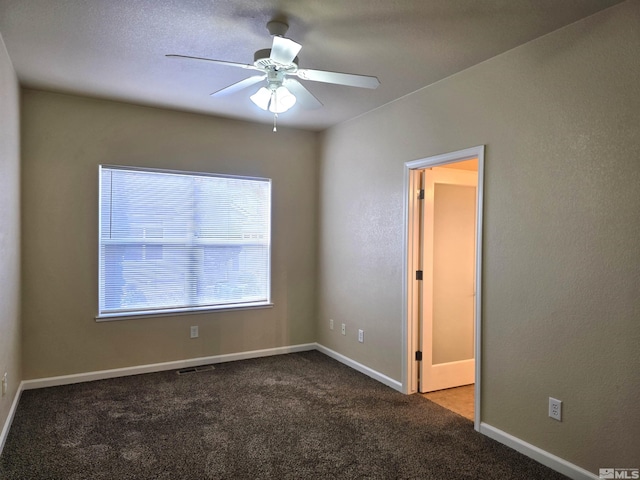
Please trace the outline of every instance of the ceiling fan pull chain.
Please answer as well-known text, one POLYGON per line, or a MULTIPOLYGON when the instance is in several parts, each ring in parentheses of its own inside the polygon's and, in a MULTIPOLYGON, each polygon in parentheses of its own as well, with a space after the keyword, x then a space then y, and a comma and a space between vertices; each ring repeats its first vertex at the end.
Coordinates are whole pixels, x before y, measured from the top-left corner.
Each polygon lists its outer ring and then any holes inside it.
POLYGON ((276 113, 274 113, 274 117, 273 132, 277 132, 277 120, 278 114, 276 113))

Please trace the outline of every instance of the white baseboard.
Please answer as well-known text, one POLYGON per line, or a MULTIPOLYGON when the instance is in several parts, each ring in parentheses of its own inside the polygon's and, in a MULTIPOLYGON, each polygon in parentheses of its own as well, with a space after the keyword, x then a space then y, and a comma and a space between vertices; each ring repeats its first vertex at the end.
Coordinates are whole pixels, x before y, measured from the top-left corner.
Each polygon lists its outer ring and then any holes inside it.
POLYGON ((598 480, 598 476, 580 467, 524 441, 492 426, 485 423, 480 423, 480 433, 485 435, 525 455, 550 468, 574 480, 598 480))
POLYGON ((7 418, 0 434, 0 454, 1 454, 13 420, 21 394, 25 390, 51 387, 126 376, 170 370, 248 359, 313 350, 317 349, 316 343, 298 345, 220 355, 168 362, 90 372, 22 381, 15 396, 7 418))
POLYGON ((316 344, 317 350, 346 365, 380 382, 402 393, 403 394, 402 383, 391 378, 364 365, 351 359, 320 344, 316 344))
POLYGON ((1 455, 12 423, 23 389, 23 382, 21 382, 15 395, 11 406, 9 412, 8 416, 5 421, 4 425, 0 433, 0 455, 1 455))
POLYGON ((233 361, 306 351, 317 349, 315 343, 298 345, 220 355, 152 364, 91 372, 22 381, 24 390, 34 389, 78 383, 133 375, 185 368, 233 361))
MULTIPOLYGON (((211 364, 256 358, 313 350, 317 350, 338 361, 402 393, 402 383, 326 347, 317 343, 305 344, 198 358, 99 371, 22 381, 15 396, 7 418, 0 434, 0 454, 1 454, 13 420, 21 394, 25 390, 78 383, 89 381, 192 367, 211 364)), ((597 476, 565 460, 485 423, 481 423, 479 432, 575 480, 598 480, 597 476)))
POLYGON ((270 356, 304 351, 317 350, 354 369, 402 393, 402 384, 395 380, 324 346, 316 343, 305 344, 221 355, 137 366, 52 377, 43 378, 23 381, 21 385, 24 390, 43 388, 133 375, 185 368, 218 363, 270 356))
POLYGON ((51 387, 119 377, 199 366, 241 360, 306 351, 317 350, 354 369, 402 393, 402 384, 370 368, 334 351, 316 343, 297 345, 205 357, 129 367, 67 375, 27 380, 21 382, 0 435, 0 453, 2 452, 21 394, 25 390, 51 387))

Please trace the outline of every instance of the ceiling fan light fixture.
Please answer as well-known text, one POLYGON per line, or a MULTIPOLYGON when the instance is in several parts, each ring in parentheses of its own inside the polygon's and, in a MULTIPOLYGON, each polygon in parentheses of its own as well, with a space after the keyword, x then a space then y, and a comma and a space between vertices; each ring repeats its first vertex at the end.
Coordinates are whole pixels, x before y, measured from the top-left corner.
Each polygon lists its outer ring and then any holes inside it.
POLYGON ((269 106, 269 110, 273 113, 281 113, 285 112, 295 105, 297 99, 285 86, 281 86, 276 89, 272 92, 271 100, 269 106))
POLYGON ((278 88, 272 89, 264 87, 260 88, 255 94, 250 97, 254 104, 265 111, 269 111, 273 113, 284 113, 296 104, 297 99, 285 86, 279 86, 278 88))
POLYGON ((261 87, 256 93, 250 96, 251 101, 260 108, 266 111, 269 109, 269 104, 271 99, 272 91, 265 87, 261 87))

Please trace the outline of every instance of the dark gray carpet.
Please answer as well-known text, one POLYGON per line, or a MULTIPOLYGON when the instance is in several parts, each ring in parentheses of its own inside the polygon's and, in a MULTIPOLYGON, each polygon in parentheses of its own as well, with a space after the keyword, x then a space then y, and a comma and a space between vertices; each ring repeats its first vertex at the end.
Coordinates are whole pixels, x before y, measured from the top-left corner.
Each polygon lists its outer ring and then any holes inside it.
POLYGON ((23 392, 0 462, 0 479, 47 479, 73 480, 82 479, 386 479, 561 479, 565 477, 474 431, 472 422, 417 395, 405 396, 347 367, 316 351, 215 365, 214 370, 185 375, 163 372, 23 392))

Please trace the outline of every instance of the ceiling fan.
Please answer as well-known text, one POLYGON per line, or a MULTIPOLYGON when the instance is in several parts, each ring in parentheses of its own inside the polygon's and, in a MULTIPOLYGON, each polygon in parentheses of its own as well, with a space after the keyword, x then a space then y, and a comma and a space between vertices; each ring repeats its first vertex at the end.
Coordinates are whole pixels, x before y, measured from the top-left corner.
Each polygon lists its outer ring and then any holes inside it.
POLYGON ((222 65, 258 71, 259 73, 212 93, 213 98, 237 93, 263 81, 263 86, 249 97, 261 109, 274 113, 274 132, 277 115, 287 111, 297 103, 303 108, 314 109, 322 106, 321 102, 295 78, 333 84, 375 89, 380 83, 377 77, 354 74, 299 68, 297 55, 303 46, 284 36, 288 29, 288 23, 273 20, 267 23, 267 29, 273 37, 272 48, 255 51, 253 64, 246 64, 200 57, 172 54, 165 55, 171 58, 191 59, 210 62, 222 65))

